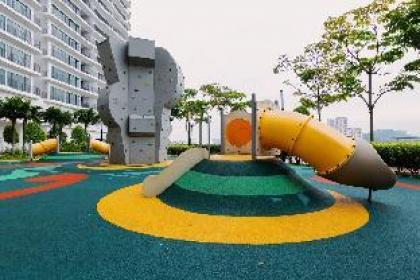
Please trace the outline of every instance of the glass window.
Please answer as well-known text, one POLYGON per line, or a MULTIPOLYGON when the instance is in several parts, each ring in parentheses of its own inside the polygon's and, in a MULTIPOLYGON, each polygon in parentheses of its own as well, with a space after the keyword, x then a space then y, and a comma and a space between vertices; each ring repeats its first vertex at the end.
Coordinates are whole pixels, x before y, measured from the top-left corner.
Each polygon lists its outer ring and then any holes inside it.
POLYGON ((52 4, 52 13, 67 25, 72 29, 77 32, 81 31, 80 30, 80 26, 73 20, 60 10, 58 9, 56 5, 52 4))
POLYGON ((6 24, 6 19, 4 15, 0 15, 0 29, 5 30, 6 24))
POLYGON ((12 88, 18 90, 30 93, 31 89, 31 83, 30 79, 22 75, 10 72, 7 72, 7 85, 12 88))
POLYGON ((51 86, 50 91, 50 99, 69 104, 80 106, 81 102, 80 103, 81 98, 82 97, 78 95, 55 87, 53 86, 51 86))
MULTIPOLYGON (((24 28, 15 22, 9 19, 7 19, 6 26, 6 31, 10 34, 28 43, 31 43, 32 35, 30 30, 24 28)), ((1 26, 1 22, 0 24, 1 26)))
POLYGON ((55 46, 53 46, 52 51, 52 56, 69 65, 77 69, 79 69, 80 61, 72 56, 67 54, 65 51, 55 46))
POLYGON ((52 35, 64 42, 68 45, 74 49, 79 50, 80 50, 80 44, 75 40, 66 34, 66 33, 59 29, 54 25, 52 25, 52 35))
POLYGON ((2 42, 0 42, 0 57, 3 57, 4 58, 6 54, 6 44, 2 42))
POLYGON ((52 67, 52 74, 51 72, 52 78, 53 78, 59 81, 66 83, 75 87, 80 87, 80 78, 77 77, 64 71, 53 66, 52 67))
MULTIPOLYGON (((14 47, 7 45, 5 45, 5 50, 7 59, 13 62, 22 66, 30 68, 31 66, 31 55, 28 54, 14 47)), ((1 52, 1 42, 0 44, 0 54, 1 52)))
POLYGON ((26 5, 19 0, 1 0, 5 3, 10 7, 22 15, 28 18, 29 19, 31 19, 31 9, 26 5))
POLYGON ((4 69, 0 68, 0 83, 1 85, 5 85, 6 79, 6 73, 4 69))

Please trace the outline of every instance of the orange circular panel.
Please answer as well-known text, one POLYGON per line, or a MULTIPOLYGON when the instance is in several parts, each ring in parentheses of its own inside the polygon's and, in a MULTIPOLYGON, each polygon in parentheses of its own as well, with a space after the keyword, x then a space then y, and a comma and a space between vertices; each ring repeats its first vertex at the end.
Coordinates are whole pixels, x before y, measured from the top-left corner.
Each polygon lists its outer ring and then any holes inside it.
POLYGON ((246 120, 242 119, 234 119, 228 123, 226 129, 226 133, 227 139, 230 144, 239 148, 247 144, 251 141, 252 134, 252 130, 250 122, 246 120))

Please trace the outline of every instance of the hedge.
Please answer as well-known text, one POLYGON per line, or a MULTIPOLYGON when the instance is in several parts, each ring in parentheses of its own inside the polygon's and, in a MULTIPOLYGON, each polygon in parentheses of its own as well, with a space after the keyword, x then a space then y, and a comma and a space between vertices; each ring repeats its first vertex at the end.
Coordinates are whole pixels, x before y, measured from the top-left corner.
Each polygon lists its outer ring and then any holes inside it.
MULTIPOLYGON (((177 156, 189 149, 199 147, 199 145, 193 144, 195 145, 179 144, 172 144, 168 146, 167 151, 169 155, 173 155, 177 156)), ((220 153, 220 145, 216 145, 212 144, 210 147, 210 150, 211 154, 215 154, 220 153)), ((208 145, 203 145, 203 148, 208 148, 208 145)))
POLYGON ((420 142, 389 142, 385 143, 373 143, 374 147, 385 162, 390 166, 396 168, 398 173, 402 173, 404 171, 409 171, 413 175, 418 175, 420 170, 420 142))

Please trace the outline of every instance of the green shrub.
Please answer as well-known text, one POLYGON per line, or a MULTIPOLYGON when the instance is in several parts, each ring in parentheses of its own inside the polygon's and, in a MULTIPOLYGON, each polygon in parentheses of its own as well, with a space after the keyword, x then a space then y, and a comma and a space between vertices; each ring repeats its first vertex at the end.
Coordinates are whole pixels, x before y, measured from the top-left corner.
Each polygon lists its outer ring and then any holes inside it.
POLYGON ((373 143, 374 147, 382 158, 388 165, 397 169, 398 173, 402 173, 404 170, 408 170, 413 176, 419 174, 420 168, 420 142, 391 142, 389 143, 373 143))
POLYGON ((0 160, 10 161, 13 160, 27 160, 28 158, 28 154, 21 151, 15 151, 14 153, 8 152, 7 152, 0 154, 0 160))
POLYGON ((31 122, 29 123, 28 123, 25 130, 24 141, 26 142, 33 141, 33 143, 38 143, 43 141, 47 139, 47 136, 45 132, 44 132, 39 124, 35 122, 31 122))
POLYGON ((71 136, 72 142, 73 140, 76 144, 81 145, 81 144, 86 145, 88 138, 88 136, 83 127, 79 125, 78 125, 72 129, 71 136))
POLYGON ((78 144, 73 141, 69 141, 71 142, 66 142, 61 144, 60 149, 61 152, 82 152, 86 151, 86 143, 84 144, 78 144))
POLYGON ((13 132, 15 136, 15 144, 19 142, 19 135, 15 128, 14 132, 13 129, 11 125, 7 125, 4 129, 3 136, 5 142, 9 144, 13 144, 13 132))
MULTIPOLYGON (((168 146, 167 151, 169 155, 173 155, 177 156, 189 149, 198 147, 198 145, 190 145, 190 146, 186 144, 172 144, 168 146)), ((214 144, 210 146, 210 150, 211 154, 215 154, 220 153, 220 145, 214 145, 214 144)), ((209 146, 207 145, 203 145, 203 148, 207 148, 209 146)))

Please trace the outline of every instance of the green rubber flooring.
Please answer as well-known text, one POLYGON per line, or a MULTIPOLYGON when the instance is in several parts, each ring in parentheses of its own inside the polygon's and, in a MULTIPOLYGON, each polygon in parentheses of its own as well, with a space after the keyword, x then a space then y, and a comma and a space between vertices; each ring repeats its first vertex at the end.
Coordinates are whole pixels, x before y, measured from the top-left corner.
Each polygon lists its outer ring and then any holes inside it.
POLYGON ((47 155, 41 158, 40 161, 84 161, 95 160, 99 160, 104 158, 104 156, 96 154, 86 153, 61 153, 57 154, 53 154, 47 155))
MULTIPOLYGON (((141 182, 146 176, 157 173, 158 169, 109 171, 78 170, 73 162, 64 161, 59 164, 53 163, 17 164, 0 170, 0 193, 34 187, 40 183, 31 183, 27 180, 45 178, 49 176, 74 174, 87 175, 84 180, 64 187, 34 194, 0 201, 0 279, 195 279, 321 279, 420 279, 420 190, 396 187, 388 191, 374 192, 374 203, 366 204, 367 190, 313 181, 314 174, 311 168, 292 167, 297 174, 317 189, 327 189, 337 191, 362 203, 370 212, 370 221, 366 226, 352 233, 336 238, 298 244, 259 246, 208 244, 169 240, 125 231, 102 220, 97 213, 96 205, 100 198, 122 187, 141 182), (33 174, 13 177, 13 172, 22 168, 33 174), (39 170, 40 165, 50 164, 49 168, 39 170)), ((238 172, 232 167, 232 172, 216 166, 220 172, 219 176, 238 176, 242 174, 253 177, 253 167, 242 164, 243 168, 238 172)), ((193 191, 178 187, 189 194, 216 196, 220 199, 229 196, 213 193, 193 191)), ((264 166, 258 176, 279 176, 279 171, 270 170, 269 165, 264 166)), ((420 187, 420 180, 413 178, 399 178, 400 182, 420 187)), ((248 196, 241 193, 237 198, 268 197, 272 196, 253 193, 248 196)), ((217 172, 203 164, 197 172, 209 170, 208 174, 217 172)), ((245 204, 237 211, 244 211, 250 204, 245 204)))

